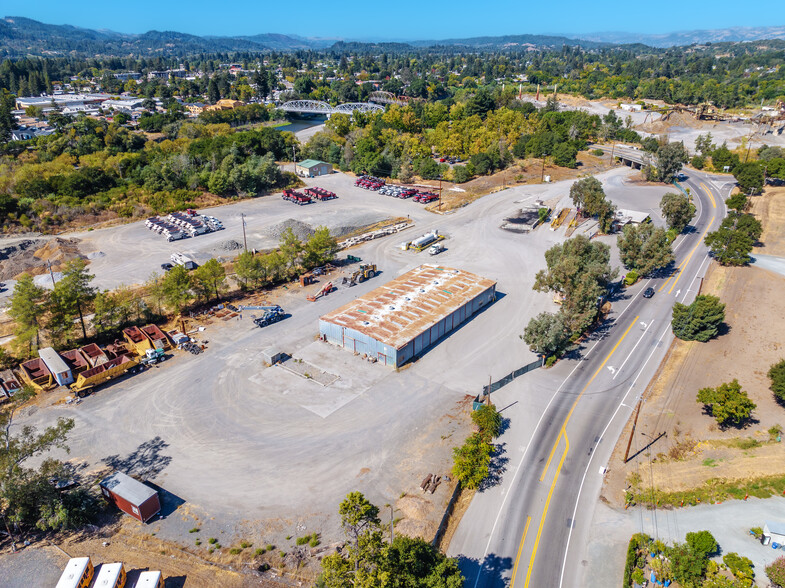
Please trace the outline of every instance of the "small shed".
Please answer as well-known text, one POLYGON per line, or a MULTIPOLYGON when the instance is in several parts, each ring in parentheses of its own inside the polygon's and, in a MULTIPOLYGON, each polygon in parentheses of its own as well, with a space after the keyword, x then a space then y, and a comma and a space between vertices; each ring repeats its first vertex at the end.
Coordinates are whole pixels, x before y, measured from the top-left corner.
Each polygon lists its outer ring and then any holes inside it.
POLYGON ((116 472, 100 482, 101 491, 108 501, 114 504, 121 510, 144 523, 160 512, 160 503, 158 493, 148 486, 121 472, 116 472))
POLYGON ((272 348, 265 349, 262 353, 264 361, 268 364, 271 365, 284 361, 286 358, 287 354, 274 347, 270 347, 272 348))
POLYGON ((766 521, 763 530, 763 544, 767 545, 771 543, 777 543, 780 545, 785 545, 785 523, 772 521, 766 521))
POLYGON ((71 369, 60 355, 51 347, 39 349, 39 356, 54 377, 58 385, 66 385, 74 382, 74 377, 71 369))
POLYGON ((161 571, 145 571, 140 573, 134 588, 164 588, 163 577, 161 571))
POLYGON ((316 177, 331 174, 333 170, 332 164, 312 159, 306 159, 296 164, 296 174, 303 177, 316 177))

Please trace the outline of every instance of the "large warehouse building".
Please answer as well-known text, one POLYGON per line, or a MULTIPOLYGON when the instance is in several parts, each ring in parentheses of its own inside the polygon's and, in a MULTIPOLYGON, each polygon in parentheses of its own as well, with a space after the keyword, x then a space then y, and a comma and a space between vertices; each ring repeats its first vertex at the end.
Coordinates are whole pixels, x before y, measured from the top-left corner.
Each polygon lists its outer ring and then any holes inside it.
POLYGON ((384 364, 398 367, 421 353, 495 300, 496 282, 464 271, 426 264, 414 269, 320 318, 320 337, 324 340, 344 347, 355 352, 375 357, 384 364))

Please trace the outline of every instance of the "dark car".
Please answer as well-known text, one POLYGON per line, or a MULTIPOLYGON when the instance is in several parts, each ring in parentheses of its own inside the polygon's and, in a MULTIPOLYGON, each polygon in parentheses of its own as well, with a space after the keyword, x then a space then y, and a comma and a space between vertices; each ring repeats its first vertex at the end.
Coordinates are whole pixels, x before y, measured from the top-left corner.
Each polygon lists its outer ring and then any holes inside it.
POLYGON ((646 298, 651 298, 655 294, 655 290, 653 288, 649 287, 643 293, 643 297, 646 298))
POLYGON ((161 269, 168 272, 169 271, 173 268, 173 264, 169 263, 165 263, 161 264, 161 269))

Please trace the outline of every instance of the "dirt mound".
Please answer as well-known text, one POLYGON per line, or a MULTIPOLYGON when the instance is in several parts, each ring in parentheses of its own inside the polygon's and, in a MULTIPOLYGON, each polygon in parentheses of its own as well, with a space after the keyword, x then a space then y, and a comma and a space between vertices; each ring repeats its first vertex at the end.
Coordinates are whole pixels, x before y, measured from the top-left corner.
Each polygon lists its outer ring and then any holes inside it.
POLYGON ((675 112, 670 115, 666 121, 659 120, 655 120, 642 125, 636 125, 636 129, 655 134, 663 134, 668 132, 671 127, 679 127, 702 128, 707 125, 702 121, 700 121, 688 114, 679 112, 675 112))
POLYGON ((230 252, 239 250, 243 248, 242 244, 235 240, 231 240, 224 241, 218 244, 213 250, 219 253, 230 252))
POLYGON ((26 240, 0 249, 0 280, 16 279, 23 273, 39 275, 49 271, 49 263, 53 272, 59 272, 67 262, 77 258, 86 259, 80 252, 78 246, 79 240, 55 238, 51 240, 26 240))
POLYGON ((265 232, 271 237, 275 239, 281 239, 284 233, 287 229, 291 228, 297 238, 301 240, 304 240, 308 238, 315 232, 313 227, 303 222, 293 219, 288 219, 268 228, 265 232))

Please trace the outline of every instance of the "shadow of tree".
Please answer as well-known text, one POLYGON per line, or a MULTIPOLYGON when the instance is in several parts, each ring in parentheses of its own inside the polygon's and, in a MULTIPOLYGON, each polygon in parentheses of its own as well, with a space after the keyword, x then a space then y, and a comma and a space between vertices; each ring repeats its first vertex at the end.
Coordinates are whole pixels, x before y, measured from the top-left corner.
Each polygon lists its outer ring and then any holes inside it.
POLYGON ((102 460, 109 468, 146 479, 152 479, 162 472, 172 461, 171 456, 160 455, 169 445, 159 435, 141 444, 131 453, 127 456, 111 455, 102 460))
POLYGON ((501 558, 495 554, 489 554, 481 561, 475 558, 471 558, 463 556, 457 557, 459 566, 466 580, 465 586, 483 586, 483 588, 488 588, 507 587, 508 581, 503 576, 504 572, 511 570, 513 565, 512 558, 508 557, 501 558), (482 581, 477 581, 479 574, 482 574, 482 581))
POLYGON ((506 471, 509 460, 505 455, 506 451, 506 443, 495 444, 491 459, 488 476, 483 480, 478 489, 480 493, 501 483, 503 475, 506 471))

